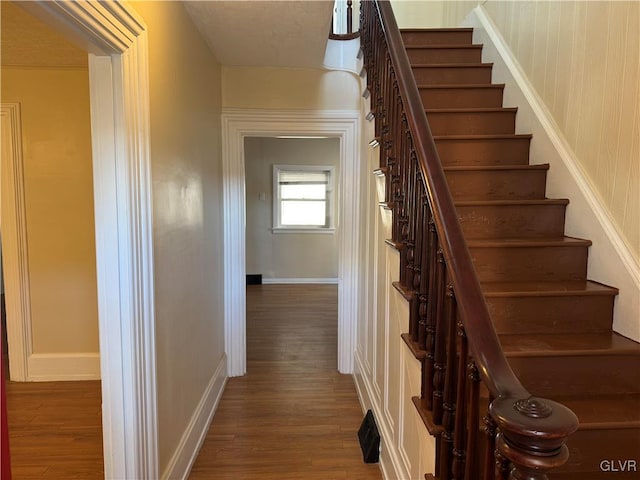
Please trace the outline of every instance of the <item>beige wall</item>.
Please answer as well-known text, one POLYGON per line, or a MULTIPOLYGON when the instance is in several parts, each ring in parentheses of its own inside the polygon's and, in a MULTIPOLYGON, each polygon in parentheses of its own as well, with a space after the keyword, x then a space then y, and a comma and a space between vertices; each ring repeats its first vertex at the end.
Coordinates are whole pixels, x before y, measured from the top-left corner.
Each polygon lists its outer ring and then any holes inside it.
MULTIPOLYGON (((246 216, 246 268, 248 274, 262 274, 264 279, 273 278, 279 279, 302 278, 338 278, 337 233, 272 233, 273 203, 273 183, 272 168, 276 164, 311 165, 330 165, 335 167, 336 177, 339 172, 340 140, 336 138, 320 139, 286 139, 250 137, 245 139, 246 216), (264 200, 259 199, 261 193, 265 193, 264 200)), ((335 191, 338 191, 339 178, 335 178, 335 191)), ((341 226, 337 218, 336 227, 341 226)))
POLYGON ((21 106, 23 143, 26 219, 32 325, 32 339, 33 353, 94 353, 99 351, 98 332, 92 170, 88 70, 80 68, 31 68, 2 66, 2 102, 19 102, 21 106))
POLYGON ((321 70, 260 67, 226 67, 222 67, 223 90, 223 107, 228 108, 261 109, 316 109, 355 110, 359 109, 360 92, 357 77, 351 73, 340 71, 325 71, 321 70))
POLYGON ((151 154, 154 219, 154 249, 159 447, 159 472, 165 471, 224 353, 223 308, 223 287, 221 143, 220 139, 221 77, 220 67, 198 34, 180 2, 136 2, 132 5, 142 16, 147 25, 149 34, 150 111, 151 154))
POLYGON ((495 23, 532 84, 543 100, 559 129, 571 147, 582 170, 616 225, 637 262, 640 262, 640 43, 638 35, 640 28, 640 2, 506 2, 489 0, 484 7, 495 23))
POLYGON ((425 1, 403 0, 393 0, 391 2, 395 18, 399 28, 436 28, 441 26, 444 6, 442 1, 425 1))

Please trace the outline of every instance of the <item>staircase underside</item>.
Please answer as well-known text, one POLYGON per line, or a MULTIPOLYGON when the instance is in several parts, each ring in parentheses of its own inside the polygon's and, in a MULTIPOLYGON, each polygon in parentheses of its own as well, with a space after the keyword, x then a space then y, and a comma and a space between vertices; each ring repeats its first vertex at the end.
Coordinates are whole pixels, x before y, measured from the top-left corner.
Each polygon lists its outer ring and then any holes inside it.
MULTIPOLYGON (((482 45, 472 45, 472 29, 440 29, 436 30, 404 30, 402 35, 468 246, 496 329, 511 366, 525 387, 533 394, 563 403, 575 412, 580 422, 579 430, 567 441, 571 456, 567 463, 549 478, 603 479, 602 462, 633 460, 640 466, 640 345, 612 331, 613 310, 617 289, 587 279, 587 264, 591 241, 564 236, 565 213, 569 200, 545 198, 545 184, 549 166, 529 164, 530 135, 515 135, 517 109, 502 107, 503 85, 491 85, 491 64, 481 63, 482 45)), ((431 434, 438 436, 442 430, 430 420, 430 413, 419 399, 414 400, 431 434)), ((618 470, 615 479, 639 478, 639 472, 618 470)), ((420 361, 426 354, 405 335, 405 340, 420 361)), ((410 301, 412 292, 397 284, 402 294, 410 301)))

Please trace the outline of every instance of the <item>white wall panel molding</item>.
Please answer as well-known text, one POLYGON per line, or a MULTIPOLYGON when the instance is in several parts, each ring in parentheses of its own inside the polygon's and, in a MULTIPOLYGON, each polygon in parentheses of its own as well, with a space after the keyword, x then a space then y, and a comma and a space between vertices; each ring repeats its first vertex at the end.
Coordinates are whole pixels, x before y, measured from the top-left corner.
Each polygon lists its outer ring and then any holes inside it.
POLYGON ((227 368, 226 355, 223 355, 204 393, 201 398, 187 427, 174 453, 161 477, 163 480, 174 479, 187 479, 203 444, 211 422, 223 393, 227 380, 227 368))
POLYGON ((29 376, 28 360, 32 350, 30 293, 29 280, 23 162, 20 105, 16 103, 2 103, 1 108, 2 144, 1 187, 2 197, 1 201, 3 272, 4 277, 5 303, 7 314, 7 340, 10 359, 10 379, 14 381, 27 381, 29 376))
POLYGON ((518 132, 533 133, 531 156, 532 163, 551 163, 547 186, 547 197, 568 197, 571 202, 567 210, 566 235, 587 238, 593 241, 589 256, 588 274, 591 279, 620 288, 614 312, 614 330, 640 342, 640 266, 625 242, 613 219, 589 181, 567 140, 554 120, 552 115, 526 75, 495 24, 482 6, 477 6, 465 21, 465 25, 474 27, 474 43, 484 43, 483 61, 494 62, 493 81, 506 83, 505 94, 505 106, 517 105, 519 109, 517 126, 518 132))
POLYGON ((394 434, 381 409, 379 403, 373 401, 374 398, 369 378, 364 375, 362 368, 362 358, 356 353, 354 372, 354 377, 357 393, 364 411, 370 409, 373 411, 376 422, 381 438, 380 467, 383 473, 384 479, 406 479, 410 478, 409 473, 404 467, 404 463, 401 457, 394 438, 394 434))
POLYGON ((229 376, 245 375, 246 369, 246 328, 245 283, 246 267, 244 153, 244 138, 250 136, 265 137, 287 135, 336 137, 340 139, 340 164, 339 215, 341 227, 338 231, 339 264, 338 268, 339 288, 338 313, 338 370, 343 373, 352 373, 356 342, 356 325, 358 317, 359 279, 358 262, 360 256, 361 189, 360 185, 362 177, 360 155, 360 115, 358 111, 309 110, 269 110, 225 109, 222 114, 222 131, 224 222, 225 318, 225 348, 228 358, 229 376))
POLYGON ((91 52, 89 63, 93 156, 97 272, 103 407, 103 443, 106 478, 158 478, 157 416, 151 190, 149 148, 149 89, 146 27, 134 11, 124 3, 112 1, 59 1, 28 2, 28 8, 47 23, 67 34, 75 43, 91 52))

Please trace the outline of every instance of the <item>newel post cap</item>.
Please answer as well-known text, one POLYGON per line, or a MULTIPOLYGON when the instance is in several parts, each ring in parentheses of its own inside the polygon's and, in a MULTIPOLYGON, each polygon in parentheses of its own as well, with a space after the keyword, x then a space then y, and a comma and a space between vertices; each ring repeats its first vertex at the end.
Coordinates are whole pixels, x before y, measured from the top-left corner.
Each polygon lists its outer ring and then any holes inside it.
POLYGON ((534 396, 518 399, 503 397, 496 398, 491 404, 489 410, 500 431, 500 437, 497 445, 500 451, 515 464, 542 469, 553 468, 566 462, 568 458, 568 451, 565 445, 568 436, 578 429, 578 418, 570 409, 558 402, 534 396))

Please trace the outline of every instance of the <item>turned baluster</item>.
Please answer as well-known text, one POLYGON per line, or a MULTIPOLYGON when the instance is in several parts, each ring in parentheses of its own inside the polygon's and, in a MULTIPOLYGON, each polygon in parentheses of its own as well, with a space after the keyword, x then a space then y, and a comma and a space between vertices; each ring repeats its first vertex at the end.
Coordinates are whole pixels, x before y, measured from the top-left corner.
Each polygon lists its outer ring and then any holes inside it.
POLYGON ((445 320, 444 328, 446 329, 446 361, 444 390, 442 398, 442 423, 444 430, 441 437, 440 454, 440 473, 439 477, 449 479, 451 475, 452 456, 454 444, 454 430, 456 410, 456 390, 458 373, 458 369, 456 363, 457 354, 456 323, 456 314, 455 301, 452 284, 446 286, 446 293, 444 314, 445 320))
POLYGON ((480 378, 478 370, 474 362, 472 361, 468 363, 467 372, 468 386, 469 392, 468 409, 469 413, 468 417, 467 434, 467 444, 466 451, 468 452, 465 465, 465 480, 473 480, 478 478, 477 458, 479 419, 479 404, 480 378))
POLYGON ((421 313, 420 315, 421 296, 420 292, 422 272, 422 249, 424 241, 423 235, 424 225, 424 206, 423 195, 424 197, 423 185, 420 178, 420 171, 417 165, 417 159, 414 159, 416 164, 414 181, 415 185, 414 194, 414 203, 415 207, 414 222, 414 252, 412 284, 412 289, 414 293, 413 325, 414 329, 411 333, 412 340, 423 346, 424 338, 424 334, 422 337, 422 343, 419 343, 421 339, 420 332, 421 328, 420 323, 421 313))
POLYGON ((426 255, 428 264, 428 279, 426 305, 426 329, 425 350, 426 352, 423 371, 422 386, 422 397, 425 401, 428 410, 433 410, 435 366, 436 311, 437 285, 437 234, 433 217, 430 211, 429 217, 428 230, 428 250, 426 255))
POLYGON ((435 334, 434 363, 433 394, 433 420, 436 425, 442 425, 443 407, 443 398, 446 368, 446 363, 447 319, 444 312, 445 296, 445 268, 442 248, 438 247, 437 254, 436 276, 434 287, 436 294, 434 295, 435 305, 435 321, 436 325, 435 334))
MULTIPOLYGON (((466 450, 467 422, 468 408, 470 408, 467 401, 467 372, 468 346, 464 328, 461 321, 457 323, 457 331, 459 342, 458 362, 457 389, 455 420, 454 440, 453 453, 452 476, 453 480, 464 480, 465 472, 466 452, 473 456, 473 451, 466 450)), ((455 296, 453 302, 455 307, 455 296)), ((471 431, 468 435, 472 435, 471 431)))
MULTIPOLYGON (((488 413, 483 418, 483 429, 486 436, 485 447, 485 451, 483 457, 483 480, 494 480, 497 478, 503 480, 503 477, 497 475, 498 469, 498 460, 496 456, 495 443, 496 432, 497 428, 495 422, 488 413)), ((494 399, 490 397, 490 402, 494 399)))

